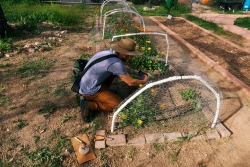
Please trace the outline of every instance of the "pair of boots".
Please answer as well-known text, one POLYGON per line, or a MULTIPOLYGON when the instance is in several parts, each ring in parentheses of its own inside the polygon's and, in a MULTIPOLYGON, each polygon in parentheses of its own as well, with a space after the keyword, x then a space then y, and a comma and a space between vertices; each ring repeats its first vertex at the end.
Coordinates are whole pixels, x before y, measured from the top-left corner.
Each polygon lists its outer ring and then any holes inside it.
POLYGON ((88 103, 87 99, 82 96, 80 96, 80 102, 81 114, 82 118, 85 123, 90 123, 94 118, 95 117, 94 114, 90 112, 88 103))

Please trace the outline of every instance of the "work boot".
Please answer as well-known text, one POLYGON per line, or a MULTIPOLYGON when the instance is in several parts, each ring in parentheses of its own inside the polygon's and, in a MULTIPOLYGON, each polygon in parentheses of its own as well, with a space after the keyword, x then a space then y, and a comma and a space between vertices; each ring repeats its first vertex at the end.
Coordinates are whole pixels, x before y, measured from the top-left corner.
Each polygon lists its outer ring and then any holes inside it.
POLYGON ((89 123, 93 120, 91 120, 90 112, 87 99, 82 96, 80 96, 80 101, 81 115, 84 122, 89 123))

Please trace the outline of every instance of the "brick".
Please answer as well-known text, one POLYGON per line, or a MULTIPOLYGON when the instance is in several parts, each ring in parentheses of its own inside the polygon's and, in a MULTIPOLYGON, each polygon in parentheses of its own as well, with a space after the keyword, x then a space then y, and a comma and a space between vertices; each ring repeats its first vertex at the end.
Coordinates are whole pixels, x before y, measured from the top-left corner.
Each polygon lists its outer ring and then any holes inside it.
POLYGON ((126 141, 125 134, 121 134, 119 135, 111 135, 107 136, 110 137, 114 139, 114 140, 111 141, 107 140, 106 139, 106 144, 109 146, 122 146, 126 145, 126 141))
POLYGON ((146 143, 146 140, 144 136, 140 137, 137 138, 133 139, 132 139, 127 142, 128 145, 141 145, 146 143))
POLYGON ((200 140, 204 140, 205 139, 203 135, 198 135, 200 136, 196 136, 190 139, 190 141, 200 140))
POLYGON ((106 135, 106 131, 104 130, 97 130, 96 132, 96 136, 97 135, 105 136, 106 135))
POLYGON ((220 137, 219 133, 215 130, 211 131, 206 133, 206 139, 211 140, 219 139, 220 137))
POLYGON ((163 135, 166 139, 167 138, 168 141, 178 140, 179 137, 183 137, 181 133, 177 132, 172 132, 174 133, 163 133, 163 135))
POLYGON ((101 141, 95 141, 95 148, 105 148, 106 146, 105 140, 101 141))
POLYGON ((222 124, 220 123, 216 125, 216 129, 221 136, 222 137, 227 137, 231 136, 232 133, 222 124))
POLYGON ((155 133, 151 134, 145 134, 146 142, 147 143, 151 143, 155 142, 162 143, 164 142, 164 137, 162 133, 155 133))

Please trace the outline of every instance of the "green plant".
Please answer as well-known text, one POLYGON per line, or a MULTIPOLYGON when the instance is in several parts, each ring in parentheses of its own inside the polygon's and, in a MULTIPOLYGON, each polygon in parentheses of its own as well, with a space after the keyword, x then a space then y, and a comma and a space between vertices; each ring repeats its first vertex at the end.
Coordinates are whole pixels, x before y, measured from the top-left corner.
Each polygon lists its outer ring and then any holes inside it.
POLYGON ((34 142, 35 143, 36 143, 40 140, 40 136, 33 136, 34 142))
POLYGON ((5 95, 1 95, 0 93, 0 97, 3 96, 4 96, 0 101, 0 107, 6 105, 4 104, 10 103, 10 98, 9 97, 5 97, 5 95))
POLYGON ((247 17, 243 18, 238 18, 234 21, 234 25, 236 25, 240 27, 247 28, 249 31, 250 29, 250 17, 247 17))
POLYGON ((39 111, 37 111, 41 114, 44 114, 44 118, 45 116, 46 118, 52 114, 56 111, 57 107, 54 103, 48 103, 50 104, 46 104, 43 108, 39 109, 39 111))
POLYGON ((70 116, 66 113, 67 114, 62 114, 64 115, 60 116, 61 123, 64 123, 70 120, 75 120, 76 117, 74 116, 70 116))
POLYGON ((166 147, 166 143, 161 143, 156 142, 152 143, 152 145, 157 152, 164 151, 166 147))
POLYGON ((55 95, 58 96, 67 96, 69 94, 65 89, 67 85, 63 83, 62 83, 58 85, 54 92, 55 95))
POLYGON ((71 144, 70 140, 66 138, 67 137, 61 135, 60 129, 56 129, 55 131, 54 129, 52 136, 51 135, 50 139, 52 142, 56 142, 55 148, 54 146, 56 152, 60 152, 65 148, 70 146, 71 144))
POLYGON ((34 75, 42 77, 46 75, 49 71, 50 69, 53 65, 55 61, 53 60, 51 60, 41 57, 36 60, 31 60, 24 58, 23 61, 22 65, 18 68, 17 67, 17 72, 23 77, 34 76, 34 75))
POLYGON ((28 158, 32 160, 33 164, 33 166, 48 166, 52 167, 61 166, 63 158, 63 156, 55 152, 48 147, 44 147, 42 148, 38 148, 34 151, 30 153, 27 154, 28 158))
POLYGON ((28 125, 28 123, 25 123, 27 122, 21 119, 19 119, 12 122, 18 125, 17 126, 18 130, 20 130, 24 127, 28 125))
POLYGON ((12 52, 12 46, 13 48, 12 43, 12 38, 0 38, 0 53, 3 52, 3 53, 7 53, 12 52))
POLYGON ((179 93, 181 96, 183 100, 188 101, 190 102, 193 107, 194 107, 195 111, 200 111, 202 108, 202 104, 201 100, 199 96, 196 92, 196 91, 192 89, 188 89, 185 91, 180 91, 179 93))
POLYGON ((3 63, 5 64, 0 63, 0 68, 10 67, 12 65, 9 63, 3 63))
POLYGON ((177 161, 177 157, 179 153, 179 151, 175 152, 173 152, 168 155, 168 157, 171 163, 172 162, 176 162, 177 161))
POLYGON ((131 158, 133 157, 135 153, 135 149, 133 147, 129 147, 127 152, 127 156, 129 159, 133 159, 131 158))
POLYGON ((154 95, 154 89, 150 89, 152 90, 147 90, 135 98, 131 103, 128 108, 124 108, 120 113, 120 119, 122 120, 121 124, 124 126, 133 126, 135 130, 143 127, 143 126, 148 124, 154 121, 155 120, 154 115, 155 117, 155 113, 158 109, 156 105, 152 103, 148 103, 146 104, 144 103, 144 99, 147 99, 154 95))

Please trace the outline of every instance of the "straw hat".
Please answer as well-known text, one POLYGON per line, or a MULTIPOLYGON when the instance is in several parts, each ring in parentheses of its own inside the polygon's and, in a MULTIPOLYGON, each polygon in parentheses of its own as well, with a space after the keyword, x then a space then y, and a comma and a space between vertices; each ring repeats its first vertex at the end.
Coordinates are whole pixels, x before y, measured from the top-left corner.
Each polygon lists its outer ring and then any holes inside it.
POLYGON ((121 40, 119 41, 113 41, 109 44, 111 45, 110 47, 117 52, 124 54, 133 56, 136 55, 142 55, 142 53, 136 50, 136 42, 133 40, 127 37, 125 38, 121 38, 121 40))

